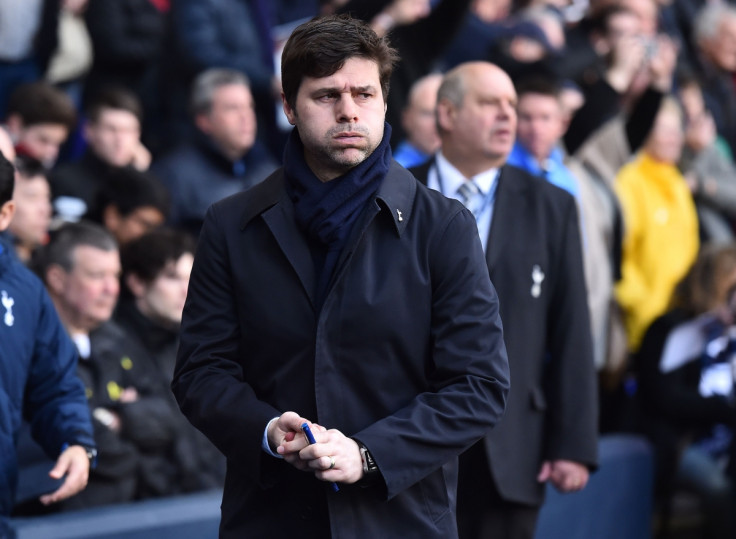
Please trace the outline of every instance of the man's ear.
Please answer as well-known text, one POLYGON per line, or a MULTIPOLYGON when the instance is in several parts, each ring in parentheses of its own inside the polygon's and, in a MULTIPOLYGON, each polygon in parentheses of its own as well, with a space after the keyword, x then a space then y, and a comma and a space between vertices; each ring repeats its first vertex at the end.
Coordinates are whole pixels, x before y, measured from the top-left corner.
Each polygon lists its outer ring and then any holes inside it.
POLYGON ((284 93, 282 92, 281 94, 283 109, 286 116, 288 120, 291 125, 295 125, 296 111, 291 107, 287 101, 284 93))
POLYGON ((210 118, 209 118, 208 114, 203 113, 195 114, 194 121, 197 128, 207 135, 209 135, 212 131, 210 118))
POLYGON ((440 128, 445 131, 452 131, 454 124, 457 111, 454 105, 448 99, 441 99, 437 104, 437 122, 440 128))
POLYGON ((0 208, 0 231, 6 230, 10 224, 14 215, 16 206, 13 200, 9 200, 3 204, 0 208))
POLYGON ((119 229, 120 223, 122 219, 121 215, 117 207, 113 204, 109 204, 103 209, 102 218, 102 222, 105 228, 114 233, 119 229))
POLYGON ((66 278, 67 272, 62 267, 57 264, 52 264, 46 269, 45 280, 47 286, 51 292, 58 296, 61 295, 66 285, 66 278))
POLYGON ((134 297, 138 298, 142 297, 145 293, 146 287, 144 282, 136 275, 131 273, 125 277, 125 283, 129 290, 130 290, 134 297))
POLYGON ((12 113, 7 117, 6 122, 7 131, 11 136, 16 137, 20 134, 24 126, 24 123, 21 116, 16 113, 12 113))

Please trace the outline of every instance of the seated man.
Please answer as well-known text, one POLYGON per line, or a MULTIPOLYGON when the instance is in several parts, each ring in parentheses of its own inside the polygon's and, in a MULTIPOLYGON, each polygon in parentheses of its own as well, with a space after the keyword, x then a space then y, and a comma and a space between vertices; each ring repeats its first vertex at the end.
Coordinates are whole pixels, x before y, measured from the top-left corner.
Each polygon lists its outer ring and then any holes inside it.
POLYGON ((26 154, 39 160, 48 168, 52 167, 58 157, 59 149, 76 125, 77 116, 74 104, 66 94, 46 82, 37 82, 18 86, 11 95, 7 108, 6 127, 15 145, 17 154, 26 154))
POLYGON ((18 256, 26 265, 30 260, 32 252, 47 241, 51 218, 50 188, 46 175, 46 171, 40 161, 25 155, 18 155, 15 161, 16 171, 16 181, 13 196, 16 206, 16 211, 8 229, 18 256))
POLYGON ((83 133, 88 147, 82 159, 76 162, 64 164, 53 171, 51 179, 55 211, 62 219, 72 221, 94 213, 99 209, 95 207, 96 200, 109 172, 117 168, 129 167, 142 171, 147 170, 151 160, 150 154, 140 141, 142 114, 141 104, 134 95, 123 89, 109 88, 98 93, 91 101, 86 111, 86 120, 83 133))
POLYGON ((162 225, 168 216, 170 196, 165 186, 156 178, 149 174, 127 167, 109 171, 107 178, 98 195, 95 203, 96 213, 89 215, 90 219, 101 224, 112 233, 119 245, 121 246, 162 225))
POLYGON ((198 235, 207 208, 214 202, 252 186, 264 178, 276 168, 276 164, 263 146, 255 140, 257 127, 253 101, 247 78, 239 72, 222 69, 209 69, 195 79, 191 93, 191 109, 198 132, 195 141, 176 150, 153 164, 152 171, 160 178, 172 193, 171 224, 184 228, 198 235))
POLYGON ((183 232, 170 229, 159 229, 145 234, 124 246, 121 251, 123 272, 121 300, 115 314, 115 320, 126 333, 129 343, 136 347, 137 365, 145 367, 151 383, 152 393, 160 397, 168 404, 177 434, 170 444, 150 450, 142 449, 141 460, 143 471, 137 497, 142 498, 223 487, 225 472, 225 459, 212 443, 191 425, 180 412, 170 388, 179 340, 179 331, 194 256, 195 242, 191 236, 183 232))

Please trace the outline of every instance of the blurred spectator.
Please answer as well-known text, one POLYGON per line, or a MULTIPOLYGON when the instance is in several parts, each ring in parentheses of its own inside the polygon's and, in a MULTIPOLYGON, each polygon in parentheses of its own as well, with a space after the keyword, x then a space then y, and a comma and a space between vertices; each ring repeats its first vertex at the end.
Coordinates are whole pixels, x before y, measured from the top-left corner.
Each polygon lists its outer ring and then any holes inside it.
POLYGON ((152 157, 140 141, 142 109, 135 95, 124 89, 110 87, 100 92, 89 102, 84 129, 84 137, 88 145, 86 152, 78 162, 64 164, 53 170, 51 176, 51 182, 55 212, 61 219, 74 221, 85 215, 98 213, 97 198, 111 171, 125 167, 130 167, 142 171, 147 170, 152 157))
POLYGON ((169 211, 169 194, 166 188, 156 177, 129 167, 111 170, 99 192, 95 207, 97 211, 88 215, 90 219, 101 224, 112 233, 118 244, 122 246, 146 233, 159 227, 165 222, 169 211))
POLYGON ((407 104, 402 113, 402 124, 407 138, 401 142, 394 153, 394 159, 407 168, 423 164, 440 148, 440 139, 437 132, 436 119, 437 92, 442 81, 442 75, 434 73, 421 78, 413 85, 409 93, 407 104))
POLYGON ((178 334, 192 266, 195 246, 194 240, 185 233, 169 229, 161 229, 146 234, 128 243, 121 251, 123 271, 123 293, 114 318, 126 333, 131 345, 135 346, 138 364, 145 364, 151 393, 160 396, 170 406, 171 422, 176 427, 177 435, 172 444, 163 451, 143 453, 142 460, 144 468, 138 497, 165 495, 214 488, 223 488, 226 459, 198 430, 194 429, 180 412, 170 388, 178 345, 178 334))
POLYGON ((68 510, 133 500, 138 480, 138 451, 132 440, 135 436, 150 435, 154 440, 166 435, 169 428, 165 423, 157 425, 158 432, 140 428, 132 419, 137 418, 153 423, 158 417, 149 410, 139 410, 136 406, 139 400, 137 390, 130 386, 129 379, 136 367, 125 352, 126 346, 124 335, 120 329, 109 321, 118 298, 120 266, 118 248, 112 236, 99 226, 81 222, 64 225, 53 234, 49 243, 39 250, 36 262, 37 271, 44 281, 64 327, 76 345, 80 356, 78 374, 84 384, 93 418, 94 435, 99 451, 97 466, 91 471, 87 488, 81 495, 62 503, 68 510))
POLYGON ((724 137, 730 148, 732 155, 736 155, 736 95, 733 78, 736 71, 736 7, 730 4, 718 2, 705 4, 698 14, 694 25, 692 37, 697 47, 700 61, 699 74, 707 108, 712 113, 719 134, 724 137))
POLYGON ((542 7, 533 7, 519 12, 500 25, 500 32, 498 38, 486 52, 486 59, 502 67, 515 80, 535 75, 541 75, 552 77, 557 75, 561 54, 565 48, 565 38, 562 19, 558 12, 542 7))
POLYGON ((8 103, 6 122, 6 127, 15 145, 17 154, 25 154, 40 160, 48 169, 55 163, 61 145, 76 125, 77 115, 74 105, 66 94, 45 82, 36 82, 20 85, 14 90, 8 103))
POLYGON ((6 158, 12 163, 13 163, 16 157, 15 150, 13 143, 7 131, 0 125, 0 150, 6 158))
POLYGON ((60 0, 24 0, 20 2, 13 0, 0 0, 0 117, 4 117, 9 97, 18 85, 33 82, 42 78, 52 54, 57 47, 60 0))
POLYGON ((579 195, 578 181, 564 164, 565 156, 559 145, 566 128, 565 115, 560 98, 560 89, 554 80, 542 77, 524 79, 517 86, 518 103, 517 108, 518 120, 516 141, 507 162, 545 179, 554 185, 566 190, 577 199, 579 195))
POLYGON ((640 426, 653 442, 655 449, 657 477, 657 495, 664 503, 665 517, 670 510, 673 492, 677 489, 685 489, 698 495, 701 513, 704 517, 702 537, 727 539, 734 537, 734 504, 736 500, 734 469, 734 423, 736 419, 733 366, 736 339, 736 245, 730 244, 705 248, 692 269, 676 290, 672 309, 653 323, 645 335, 638 357, 639 383, 638 397, 640 426))
POLYGON ((91 68, 93 57, 93 48, 87 27, 84 20, 84 12, 90 0, 62 0, 59 21, 59 41, 58 46, 50 60, 44 79, 64 90, 74 102, 77 108, 81 108, 82 98, 82 81, 91 68))
POLYGON ((16 208, 15 213, 8 229, 16 252, 20 260, 27 264, 30 262, 32 254, 37 248, 47 242, 51 218, 50 188, 46 175, 46 170, 39 161, 25 155, 17 156, 15 161, 16 171, 16 181, 13 197, 16 208))
MULTIPOLYGON (((2 456, 0 460, 0 537, 11 537, 6 522, 11 510, 19 475, 16 443, 23 418, 31 422, 32 435, 43 446, 49 457, 57 461, 47 467, 49 477, 63 481, 59 488, 40 497, 40 503, 48 505, 74 494, 85 487, 89 468, 95 452, 92 429, 82 386, 74 375, 77 357, 73 345, 67 336, 42 285, 12 254, 12 248, 0 242, 0 303, 2 310, 0 365, 3 374, 0 378, 0 402, 3 412, 0 441, 2 456)), ((11 199, 15 174, 12 164, 0 153, 0 231, 5 230, 13 216, 14 204, 11 199)))
MULTIPOLYGON (((214 68, 233 70, 245 75, 249 81, 256 111, 261 127, 261 139, 274 123, 275 105, 279 102, 279 90, 274 72, 273 55, 274 46, 270 34, 272 21, 267 10, 268 2, 253 0, 178 0, 171 3, 173 50, 169 52, 169 66, 172 71, 169 88, 165 93, 175 124, 167 136, 177 143, 182 141, 181 132, 188 128, 186 120, 186 92, 203 71, 214 68)), ((164 140, 169 147, 172 140, 164 140)))
POLYGON ((705 107, 703 96, 697 79, 693 77, 682 77, 678 85, 678 95, 684 111, 686 120, 685 141, 680 167, 687 179, 694 196, 699 219, 701 242, 731 243, 734 239, 733 224, 736 220, 736 168, 730 156, 730 151, 724 141, 717 134, 714 120, 711 114, 705 107))
POLYGON ((94 50, 93 63, 85 84, 85 104, 89 105, 99 92, 110 86, 124 88, 135 95, 141 103, 144 114, 138 116, 146 120, 142 130, 154 140, 159 128, 156 124, 161 122, 160 110, 165 98, 160 78, 170 6, 170 0, 91 0, 85 12, 85 19, 94 50))
POLYGON ((503 23, 509 15, 512 2, 508 0, 475 0, 471 3, 469 12, 457 33, 443 56, 442 67, 446 69, 450 69, 466 61, 477 61, 486 60, 489 51, 503 32, 503 23))
POLYGON ((256 141, 257 124, 248 80, 239 72, 226 69, 212 69, 204 72, 197 77, 191 90, 191 110, 198 134, 193 142, 186 144, 155 162, 151 170, 167 185, 172 197, 170 223, 184 228, 197 236, 208 207, 218 200, 247 188, 267 177, 277 166, 262 144, 256 141))
POLYGON ((638 157, 620 170, 614 187, 622 205, 625 232, 623 246, 622 280, 616 285, 616 296, 623 309, 630 352, 636 353, 644 333, 653 320, 666 310, 675 286, 685 275, 696 258, 699 246, 697 217, 694 203, 685 179, 677 168, 683 144, 682 112, 673 98, 666 98, 662 103, 652 132, 638 157))

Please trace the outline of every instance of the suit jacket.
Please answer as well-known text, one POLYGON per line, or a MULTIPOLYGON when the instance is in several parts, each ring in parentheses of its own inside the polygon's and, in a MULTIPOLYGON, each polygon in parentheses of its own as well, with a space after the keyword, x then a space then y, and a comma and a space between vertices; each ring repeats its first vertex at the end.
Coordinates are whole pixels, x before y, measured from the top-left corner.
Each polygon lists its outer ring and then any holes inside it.
POLYGON ((184 413, 229 459, 222 509, 221 537, 292 537, 294 533, 309 537, 383 537, 449 538, 457 536, 454 508, 457 456, 481 437, 501 416, 508 387, 508 371, 495 292, 490 284, 473 218, 460 204, 422 186, 394 161, 377 194, 366 207, 342 253, 321 311, 314 309, 315 269, 307 241, 295 221, 293 204, 286 193, 281 169, 248 191, 216 203, 209 209, 200 237, 182 323, 181 342, 172 388, 184 413), (261 443, 267 422, 288 409, 364 442, 374 456, 385 485, 370 487, 343 485, 340 492, 331 492, 327 484, 263 452, 261 443))
MULTIPOLYGON (((515 167, 504 165, 500 174, 486 256, 491 278, 498 293, 511 374, 512 385, 504 418, 485 438, 485 447, 491 472, 499 492, 505 500, 532 505, 541 505, 545 489, 535 480, 543 460, 567 459, 593 467, 597 461, 597 406, 596 383, 576 204, 572 196, 560 189, 515 167)), ((431 163, 411 170, 421 182, 426 184, 431 163)))

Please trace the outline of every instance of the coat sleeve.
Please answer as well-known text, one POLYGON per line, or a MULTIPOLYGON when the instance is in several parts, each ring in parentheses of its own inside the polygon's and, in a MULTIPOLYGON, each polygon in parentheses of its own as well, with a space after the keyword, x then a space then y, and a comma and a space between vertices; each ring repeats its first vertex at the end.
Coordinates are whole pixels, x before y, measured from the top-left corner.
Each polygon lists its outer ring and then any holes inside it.
POLYGON ((233 282, 229 266, 226 242, 218 221, 217 206, 209 208, 201 233, 190 280, 180 334, 180 344, 172 385, 172 389, 182 411, 192 424, 204 434, 229 460, 247 465, 251 477, 260 477, 263 456, 265 462, 278 462, 262 451, 261 442, 265 427, 270 419, 281 415, 281 411, 258 399, 251 385, 246 382, 238 359, 241 352, 239 323, 233 282))
POLYGON ((486 434, 499 420, 504 412, 509 383, 509 368, 502 332, 498 299, 490 280, 475 221, 469 212, 463 209, 452 218, 432 249, 429 260, 432 276, 432 315, 431 319, 432 361, 428 371, 429 389, 415 397, 404 407, 353 435, 370 449, 385 481, 387 498, 390 499, 454 458, 486 434))
POLYGON ((567 202, 562 213, 561 230, 556 235, 559 255, 555 272, 558 280, 554 285, 553 297, 550 303, 551 312, 548 316, 550 322, 548 338, 549 345, 548 360, 545 370, 545 392, 547 399, 548 429, 544 458, 551 460, 571 460, 594 468, 597 464, 597 440, 598 426, 596 374, 593 359, 593 349, 585 287, 580 284, 585 282, 583 266, 578 214, 574 199, 565 196, 567 202))
POLYGON ((27 383, 24 405, 24 416, 31 426, 33 438, 41 445, 48 456, 55 460, 64 444, 79 444, 87 446, 94 446, 90 413, 83 385, 76 373, 78 357, 76 348, 68 336, 58 317, 54 307, 45 290, 40 288, 41 309, 36 332, 36 341, 30 374, 27 383))

